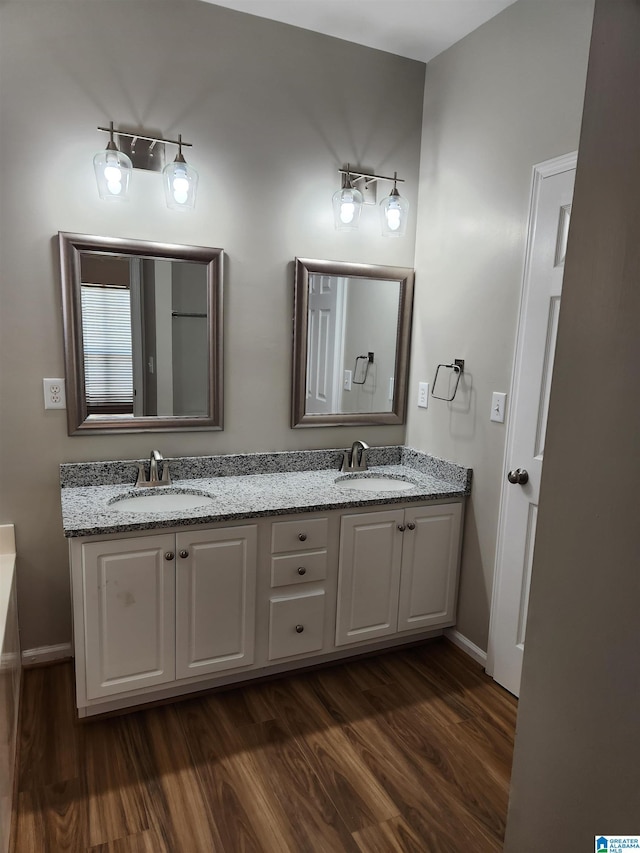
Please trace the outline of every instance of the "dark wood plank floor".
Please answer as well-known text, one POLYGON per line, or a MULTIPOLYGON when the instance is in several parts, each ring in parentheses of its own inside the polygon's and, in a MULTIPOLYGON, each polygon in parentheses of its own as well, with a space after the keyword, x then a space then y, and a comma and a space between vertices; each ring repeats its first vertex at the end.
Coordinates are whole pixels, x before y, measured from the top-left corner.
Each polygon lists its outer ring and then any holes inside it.
POLYGON ((78 723, 74 714, 72 665, 68 663, 25 671, 20 745, 18 811, 14 829, 16 853, 218 853, 312 853, 323 851, 482 853, 501 850, 506 814, 517 701, 491 681, 473 661, 443 639, 418 647, 98 721, 78 723))

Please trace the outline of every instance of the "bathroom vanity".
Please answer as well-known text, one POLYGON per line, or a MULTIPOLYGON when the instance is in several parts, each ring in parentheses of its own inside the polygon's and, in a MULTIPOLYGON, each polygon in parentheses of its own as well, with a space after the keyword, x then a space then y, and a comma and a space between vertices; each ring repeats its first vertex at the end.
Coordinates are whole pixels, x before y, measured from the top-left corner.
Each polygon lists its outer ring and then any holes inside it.
POLYGON ((157 490, 157 495, 192 495, 203 501, 202 507, 137 511, 135 501, 150 490, 132 490, 138 462, 61 465, 63 520, 69 542, 73 597, 77 706, 82 717, 390 647, 432 636, 454 623, 464 503, 470 489, 471 471, 405 448, 373 449, 369 472, 340 477, 341 450, 169 460, 174 485, 157 490))

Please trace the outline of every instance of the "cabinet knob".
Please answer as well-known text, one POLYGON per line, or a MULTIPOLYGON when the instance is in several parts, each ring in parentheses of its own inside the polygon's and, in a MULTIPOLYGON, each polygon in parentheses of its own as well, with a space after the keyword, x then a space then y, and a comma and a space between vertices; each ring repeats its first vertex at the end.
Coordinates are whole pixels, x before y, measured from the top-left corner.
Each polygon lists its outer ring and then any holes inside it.
POLYGON ((305 575, 306 573, 306 568, 304 567, 300 567, 297 569, 297 573, 301 576, 305 575))
POLYGON ((403 524, 399 524, 398 523, 397 528, 400 532, 404 532, 405 528, 405 525, 403 524))
POLYGON ((299 540, 304 542, 307 538, 307 534, 305 533, 301 533, 297 536, 299 540))
POLYGON ((299 624, 295 626, 295 629, 297 633, 302 633, 304 630, 304 626, 300 624, 299 624))
POLYGON ((164 555, 166 560, 169 561, 173 560, 175 556, 174 552, 169 551, 164 553, 166 554, 164 555))
POLYGON ((180 549, 179 556, 184 559, 188 557, 189 555, 189 551, 185 549, 181 550, 180 549))
POLYGON ((414 530, 416 526, 414 522, 410 522, 407 524, 407 528, 410 530, 414 530))

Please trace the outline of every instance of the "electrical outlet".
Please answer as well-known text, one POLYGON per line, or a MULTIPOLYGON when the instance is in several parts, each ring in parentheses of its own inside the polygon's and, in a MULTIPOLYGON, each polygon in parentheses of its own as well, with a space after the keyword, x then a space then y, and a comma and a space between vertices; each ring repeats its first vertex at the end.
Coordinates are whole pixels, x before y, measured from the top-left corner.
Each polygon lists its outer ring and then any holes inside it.
POLYGON ((65 379, 43 378, 44 402, 45 409, 66 409, 65 379))
POLYGON ((352 391, 352 370, 345 370, 343 378, 343 389, 346 391, 352 391))
POLYGON ((504 423, 505 418, 506 394, 501 392, 493 392, 492 396, 490 420, 499 423, 504 423))
POLYGON ((417 403, 418 407, 424 408, 428 408, 429 388, 429 382, 420 382, 419 385, 418 401, 417 403))

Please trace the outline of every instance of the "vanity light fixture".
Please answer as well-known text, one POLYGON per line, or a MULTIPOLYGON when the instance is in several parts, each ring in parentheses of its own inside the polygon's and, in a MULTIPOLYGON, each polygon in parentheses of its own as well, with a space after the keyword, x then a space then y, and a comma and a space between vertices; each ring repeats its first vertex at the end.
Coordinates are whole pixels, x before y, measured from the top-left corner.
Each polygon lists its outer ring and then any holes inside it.
POLYGON ((163 170, 163 175, 166 203, 169 208, 178 210, 193 209, 195 203, 198 175, 195 169, 187 164, 182 153, 182 136, 178 135, 178 152, 173 163, 167 164, 163 170))
POLYGON ((181 135, 175 140, 128 131, 115 129, 111 121, 109 127, 97 127, 100 131, 109 133, 110 137, 106 150, 98 153, 94 158, 94 166, 99 193, 102 199, 114 199, 121 200, 126 198, 133 169, 141 169, 149 171, 162 171, 166 202, 168 207, 181 210, 192 209, 195 205, 198 174, 186 161, 182 152, 182 147, 191 147, 191 143, 184 142, 181 135), (166 144, 176 145, 179 149, 174 162, 164 166, 164 152, 166 144), (118 138, 118 145, 114 140, 114 133, 118 138))
POLYGON ((333 203, 335 227, 339 230, 357 230, 362 204, 376 204, 376 185, 378 181, 388 181, 393 183, 393 190, 379 205, 383 236, 400 236, 405 233, 409 207, 408 203, 398 192, 396 183, 404 181, 394 172, 394 178, 353 171, 347 163, 347 168, 338 170, 342 177, 342 187, 333 196, 333 203))
POLYGON ((110 138, 105 150, 98 152, 95 156, 93 162, 100 197, 104 200, 126 200, 133 166, 131 159, 124 153, 119 150, 114 140, 114 134, 113 121, 108 129, 98 128, 110 134, 110 138))
POLYGON ((382 200, 380 204, 382 232, 383 236, 400 236, 405 233, 409 206, 408 202, 399 193, 396 186, 397 180, 397 173, 394 173, 394 186, 389 196, 382 200))
POLYGON ((361 192, 353 186, 353 179, 347 163, 347 170, 341 172, 342 176, 342 185, 341 189, 335 192, 332 199, 333 205, 335 226, 337 230, 357 230, 359 223, 360 215, 363 203, 363 196, 361 192))

